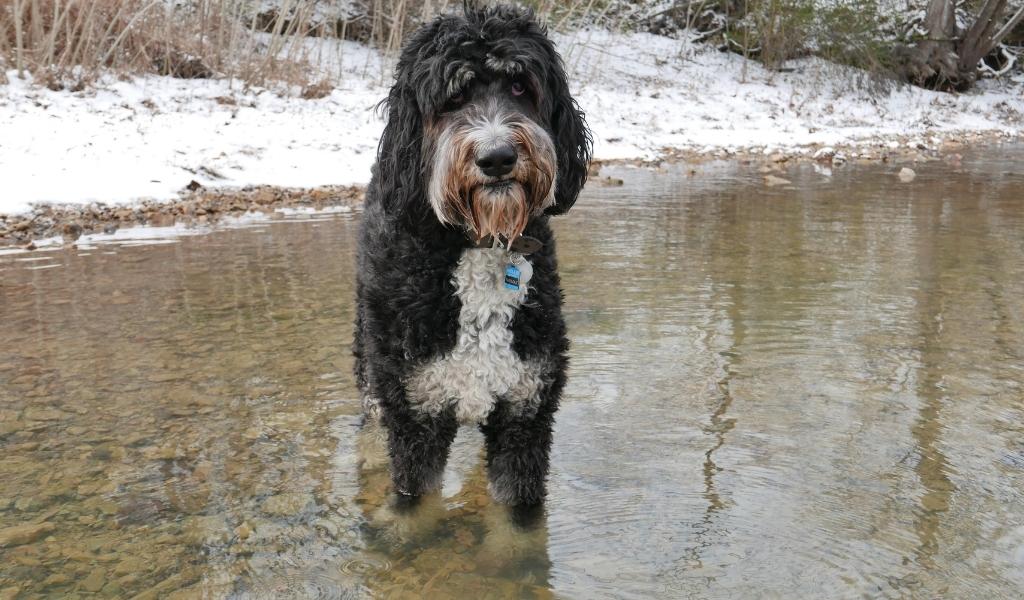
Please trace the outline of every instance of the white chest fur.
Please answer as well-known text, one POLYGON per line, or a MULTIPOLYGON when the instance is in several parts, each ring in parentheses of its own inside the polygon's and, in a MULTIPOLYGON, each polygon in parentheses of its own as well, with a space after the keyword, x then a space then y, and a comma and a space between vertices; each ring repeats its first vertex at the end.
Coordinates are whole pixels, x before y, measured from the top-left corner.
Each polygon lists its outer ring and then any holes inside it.
POLYGON ((483 422, 498 398, 503 398, 521 410, 536 407, 538 392, 542 385, 542 365, 522 361, 512 349, 513 335, 509 326, 516 312, 527 298, 526 284, 515 291, 504 286, 505 268, 509 261, 507 253, 500 249, 468 249, 463 252, 453 276, 455 289, 462 305, 458 320, 458 334, 455 346, 451 352, 418 368, 405 384, 409 399, 418 409, 436 414, 453 405, 458 419, 462 423, 483 422))

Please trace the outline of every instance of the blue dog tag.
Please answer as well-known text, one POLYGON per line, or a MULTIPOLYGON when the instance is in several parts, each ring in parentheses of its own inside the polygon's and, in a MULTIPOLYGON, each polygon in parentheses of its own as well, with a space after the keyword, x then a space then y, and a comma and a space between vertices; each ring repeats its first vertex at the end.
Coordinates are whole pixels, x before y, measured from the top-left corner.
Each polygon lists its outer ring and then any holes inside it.
POLYGON ((513 264, 507 264, 505 271, 504 284, 507 289, 514 290, 520 290, 520 278, 521 274, 520 269, 513 264))

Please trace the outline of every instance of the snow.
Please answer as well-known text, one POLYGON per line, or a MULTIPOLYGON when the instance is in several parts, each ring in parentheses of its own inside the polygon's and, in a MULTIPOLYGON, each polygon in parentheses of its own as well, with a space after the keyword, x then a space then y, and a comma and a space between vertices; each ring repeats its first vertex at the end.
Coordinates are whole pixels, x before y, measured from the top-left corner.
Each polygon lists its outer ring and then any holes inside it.
MULTIPOLYGON (((390 66, 385 56, 357 43, 311 39, 309 44, 326 44, 324 69, 338 81, 337 89, 324 99, 307 100, 288 93, 243 88, 238 82, 145 77, 122 81, 109 77, 93 90, 84 92, 50 91, 7 72, 8 85, 0 86, 0 176, 4 184, 0 215, 27 212, 33 203, 127 203, 144 198, 173 199, 192 179, 208 187, 259 184, 301 187, 367 183, 383 123, 374 107, 386 93, 390 66)), ((586 30, 555 36, 567 65, 578 102, 586 112, 595 140, 596 159, 657 158, 667 148, 712 153, 743 150, 770 151, 861 144, 889 144, 908 137, 932 142, 962 132, 1000 131, 1018 136, 1024 128, 1024 81, 985 81, 977 93, 950 95, 898 85, 881 92, 857 71, 812 58, 791 63, 794 72, 773 73, 742 57, 650 34, 586 30)))
POLYGON ((201 82, 152 77, 127 83, 115 82, 90 97, 37 91, 12 78, 10 102, 0 105, 0 163, 7 186, 0 212, 25 211, 31 202, 79 203, 93 201, 120 203, 142 198, 171 199, 193 179, 205 185, 267 184, 297 186, 363 182, 372 162, 379 123, 371 112, 378 93, 361 87, 339 90, 318 103, 281 98, 271 94, 233 94, 226 82, 201 82), (236 96, 239 106, 221 105, 214 98, 236 96))
POLYGON ((374 108, 382 96, 385 66, 381 56, 359 44, 330 40, 329 67, 340 75, 337 89, 324 99, 308 100, 264 90, 244 90, 240 83, 223 80, 187 80, 152 76, 123 81, 110 78, 101 82, 97 89, 79 93, 55 92, 19 79, 14 71, 7 71, 8 86, 0 86, 0 173, 5 183, 0 215, 27 211, 34 202, 81 204, 92 202, 127 203, 141 199, 172 199, 193 179, 206 186, 235 186, 262 184, 296 187, 366 183, 382 125, 374 108))
POLYGON ((715 52, 649 34, 618 35, 592 30, 562 41, 569 49, 565 58, 581 82, 577 97, 595 134, 595 155, 600 158, 655 158, 663 148, 683 148, 711 152, 719 150, 788 149, 822 145, 869 143, 896 136, 953 134, 959 132, 993 131, 1022 132, 1024 108, 1023 86, 1017 85, 1009 91, 988 90, 981 94, 950 95, 902 85, 884 93, 854 83, 864 74, 814 58, 789 63, 795 72, 773 73, 737 55, 715 52))

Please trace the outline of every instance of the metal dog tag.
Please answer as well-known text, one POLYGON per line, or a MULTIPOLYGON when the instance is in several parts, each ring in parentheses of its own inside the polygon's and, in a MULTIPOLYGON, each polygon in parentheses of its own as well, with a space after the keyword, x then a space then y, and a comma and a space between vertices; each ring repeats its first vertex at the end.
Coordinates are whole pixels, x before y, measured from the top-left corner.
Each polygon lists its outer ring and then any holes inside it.
POLYGON ((521 271, 513 264, 508 264, 505 269, 504 280, 504 285, 507 289, 514 290, 520 290, 520 285, 521 271))
POLYGON ((510 255, 510 263, 506 265, 504 276, 504 287, 510 290, 517 291, 526 287, 532 276, 532 264, 521 255, 515 254, 510 255))

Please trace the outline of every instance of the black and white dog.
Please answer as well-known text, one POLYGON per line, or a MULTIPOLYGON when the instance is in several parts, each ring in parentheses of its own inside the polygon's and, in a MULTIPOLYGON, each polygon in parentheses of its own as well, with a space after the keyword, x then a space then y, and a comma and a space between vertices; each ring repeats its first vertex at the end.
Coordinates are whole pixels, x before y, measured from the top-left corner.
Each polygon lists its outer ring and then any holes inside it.
POLYGON ((385 102, 387 119, 366 201, 359 243, 355 338, 356 374, 367 416, 380 419, 386 430, 394 491, 413 498, 439 488, 450 445, 461 423, 477 423, 485 435, 491 495, 512 506, 538 506, 544 499, 554 416, 566 378, 568 340, 561 312, 562 296, 549 217, 569 211, 586 180, 592 142, 583 114, 570 94, 560 56, 531 12, 508 7, 467 8, 463 16, 440 16, 414 33, 401 51, 395 81, 385 102))

